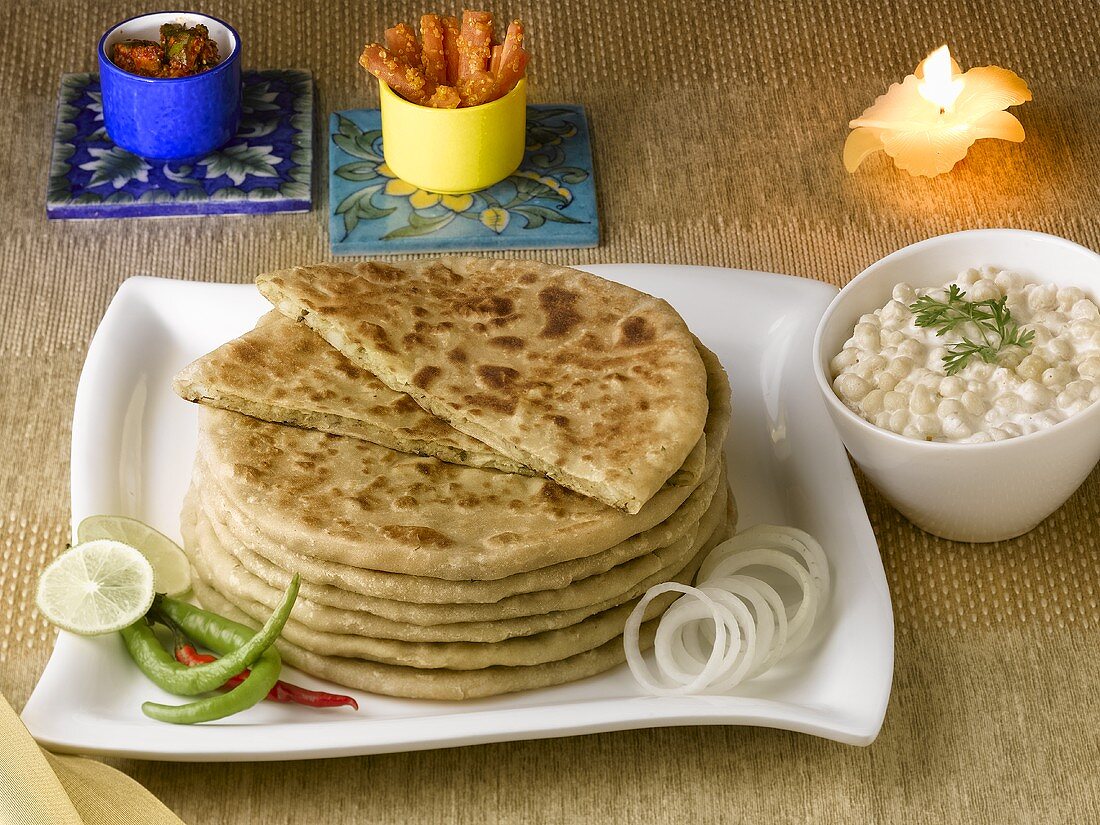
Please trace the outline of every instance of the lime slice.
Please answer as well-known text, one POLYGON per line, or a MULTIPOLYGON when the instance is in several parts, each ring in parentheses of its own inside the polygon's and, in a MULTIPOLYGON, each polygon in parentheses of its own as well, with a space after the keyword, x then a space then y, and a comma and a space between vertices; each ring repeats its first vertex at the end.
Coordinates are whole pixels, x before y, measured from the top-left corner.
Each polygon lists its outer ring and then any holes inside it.
POLYGON ((99 539, 110 539, 128 544, 143 553, 152 565, 154 572, 154 585, 156 592, 174 596, 182 595, 191 589, 190 566, 187 557, 176 543, 153 528, 136 519, 113 515, 96 515, 85 518, 77 527, 77 542, 82 543, 99 539))
POLYGON ((47 566, 40 577, 36 599, 37 607, 51 623, 79 635, 96 635, 117 631, 132 624, 147 612, 154 599, 154 572, 151 564, 141 552, 123 542, 101 539, 78 545, 67 551, 47 566))

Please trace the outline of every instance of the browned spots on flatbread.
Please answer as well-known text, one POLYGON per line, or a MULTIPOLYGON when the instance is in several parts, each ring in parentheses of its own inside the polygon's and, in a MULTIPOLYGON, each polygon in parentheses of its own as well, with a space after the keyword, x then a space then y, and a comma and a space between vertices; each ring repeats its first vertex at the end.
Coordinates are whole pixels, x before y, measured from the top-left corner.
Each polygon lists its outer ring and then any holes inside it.
POLYGON ((542 484, 538 495, 544 500, 553 503, 563 503, 567 499, 569 495, 565 489, 554 482, 548 480, 542 484))
POLYGON ((556 338, 565 336, 581 321, 581 317, 576 308, 579 298, 578 293, 556 286, 548 286, 538 293, 539 304, 546 317, 545 325, 539 336, 546 338, 556 338))
POLYGON ((414 508, 417 504, 417 500, 415 497, 408 495, 403 495, 394 500, 393 503, 394 508, 402 510, 408 510, 414 508))
POLYGON ((427 365, 418 370, 412 377, 412 383, 419 388, 427 390, 431 385, 440 375, 442 371, 439 367, 432 365, 427 365))
POLYGON ((477 368, 477 373, 483 384, 492 389, 508 392, 512 390, 520 375, 518 371, 510 367, 498 365, 482 365, 477 368))
POLYGON ((474 296, 461 301, 457 304, 456 308, 462 315, 479 315, 497 318, 510 315, 514 310, 514 302, 508 297, 496 295, 488 296, 474 296))
POLYGON ((419 547, 424 546, 440 548, 445 548, 451 546, 453 542, 445 535, 431 528, 420 526, 391 525, 381 528, 381 533, 391 540, 404 543, 411 547, 419 547))
POLYGON ((603 342, 600 337, 590 332, 584 334, 579 341, 580 346, 586 350, 595 351, 600 351, 604 350, 603 342))
POLYGON ((246 363, 255 363, 264 361, 265 353, 257 347, 249 342, 239 339, 228 343, 227 347, 237 359, 246 363))
POLYGON ((400 413, 410 413, 418 411, 420 409, 413 398, 410 396, 402 394, 391 406, 391 409, 400 413))
POLYGON ((378 501, 365 490, 359 492, 349 497, 365 511, 371 511, 377 507, 378 501))
POLYGON ((656 336, 656 330, 646 319, 640 316, 631 316, 625 320, 621 326, 620 343, 626 346, 640 346, 652 342, 656 336))
POLYGON ((453 283, 458 283, 463 280, 463 276, 443 264, 437 263, 429 267, 428 275, 442 281, 453 283))
POLYGON ((390 283, 401 280, 404 276, 404 272, 400 269, 386 264, 375 262, 366 262, 357 267, 359 274, 375 282, 390 283))
MULTIPOLYGON (((259 289, 282 309, 305 316, 306 323, 385 383, 411 392, 437 424, 431 432, 417 433, 402 420, 397 438, 420 452, 481 466, 492 447, 463 446, 465 456, 443 440, 447 424, 457 425, 466 439, 481 438, 513 462, 524 462, 601 502, 627 512, 638 510, 659 491, 699 438, 706 416, 706 370, 684 323, 664 301, 582 272, 532 261, 496 260, 470 257, 431 262, 385 262, 401 275, 392 283, 383 283, 389 274, 356 273, 357 265, 307 267, 258 278, 259 289), (375 343, 373 330, 359 331, 363 321, 383 328, 395 353, 386 353, 375 343), (660 450, 644 434, 660 434, 660 450), (441 445, 439 452, 422 444, 441 445)), ((346 404, 325 404, 317 419, 354 419, 346 404)), ((394 403, 366 400, 383 413, 394 403)), ((329 364, 328 375, 355 385, 329 364)), ((405 465, 406 476, 433 482, 405 465)), ((383 505, 409 491, 399 486, 383 505)), ((459 495, 439 493, 452 507, 459 495)), ((456 531, 455 544, 466 546, 456 531)))
POLYGON ((525 344, 524 339, 514 336, 497 336, 489 339, 489 344, 506 350, 515 351, 523 348, 525 344))
POLYGON ((359 368, 349 360, 341 358, 337 360, 334 364, 336 370, 349 378, 356 379, 364 376, 366 372, 359 368))
POLYGON ((378 325, 362 319, 358 324, 358 332, 365 337, 372 341, 380 351, 391 354, 395 354, 396 352, 385 331, 382 327, 378 325))
POLYGON ((482 393, 478 393, 464 396, 463 401, 470 407, 483 407, 507 415, 514 415, 517 405, 515 399, 508 399, 482 393))

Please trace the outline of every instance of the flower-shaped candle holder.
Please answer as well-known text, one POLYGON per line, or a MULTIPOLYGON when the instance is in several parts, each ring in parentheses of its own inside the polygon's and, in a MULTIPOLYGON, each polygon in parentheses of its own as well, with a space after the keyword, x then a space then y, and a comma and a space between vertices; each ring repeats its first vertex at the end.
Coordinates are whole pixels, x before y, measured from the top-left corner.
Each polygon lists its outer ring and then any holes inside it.
POLYGON ((934 52, 900 83, 894 84, 857 118, 850 121, 851 131, 844 146, 844 163, 849 172, 854 172, 869 155, 881 150, 892 158, 896 166, 915 176, 933 177, 951 170, 966 154, 975 141, 991 137, 1019 143, 1024 140, 1024 130, 1019 121, 1004 109, 1031 100, 1031 94, 1025 81, 1013 72, 996 66, 977 67, 963 73, 945 45, 934 52))

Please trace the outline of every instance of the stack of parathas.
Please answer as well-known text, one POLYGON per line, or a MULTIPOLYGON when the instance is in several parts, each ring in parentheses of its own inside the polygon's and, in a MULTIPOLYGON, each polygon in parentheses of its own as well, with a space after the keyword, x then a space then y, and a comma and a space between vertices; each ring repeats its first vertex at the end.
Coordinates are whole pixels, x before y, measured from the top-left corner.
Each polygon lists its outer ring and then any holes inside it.
MULTIPOLYGON (((735 515, 725 478, 723 447, 729 420, 729 386, 723 369, 666 302, 586 273, 537 263, 469 258, 392 265, 376 263, 300 267, 260 276, 256 285, 275 307, 252 331, 192 363, 175 379, 178 394, 201 404, 199 446, 182 522, 200 601, 215 611, 252 623, 264 619, 295 571, 302 575, 302 590, 279 646, 286 660, 307 672, 371 692, 451 700, 563 683, 604 671, 623 660, 621 633, 627 616, 646 588, 666 580, 688 581, 705 552, 729 534, 735 515)), ((670 601, 657 600, 650 614, 654 619, 670 601)))

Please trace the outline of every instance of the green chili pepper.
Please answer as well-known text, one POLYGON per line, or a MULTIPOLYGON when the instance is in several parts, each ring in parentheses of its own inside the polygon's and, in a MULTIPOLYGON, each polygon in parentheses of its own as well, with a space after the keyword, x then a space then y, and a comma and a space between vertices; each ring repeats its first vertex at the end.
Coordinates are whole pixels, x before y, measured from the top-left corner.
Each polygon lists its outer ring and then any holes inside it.
MULTIPOLYGON (((161 721, 178 724, 188 724, 216 720, 250 708, 264 699, 277 682, 281 669, 281 658, 275 649, 269 646, 251 668, 251 672, 240 685, 227 693, 176 706, 147 702, 141 706, 147 716, 161 721)), ((262 634, 223 617, 173 599, 165 598, 160 604, 161 612, 188 636, 205 647, 226 658, 262 634)), ((299 582, 297 574, 288 589, 288 595, 273 618, 282 613, 278 626, 281 631, 297 593, 299 582)))
MULTIPOLYGON (((161 644, 154 634, 151 625, 144 617, 122 631, 122 635, 131 656, 142 672, 161 688, 176 695, 191 696, 214 690, 256 662, 264 651, 268 649, 281 632, 290 614, 300 586, 299 576, 295 575, 282 599, 258 633, 246 628, 247 636, 234 635, 240 640, 228 650, 215 650, 225 655, 214 662, 194 667, 188 667, 178 662, 161 644)), ((223 618, 170 598, 158 596, 151 612, 165 616, 169 623, 183 624, 175 615, 187 615, 189 622, 198 622, 201 614, 209 624, 229 621, 223 618)))
MULTIPOLYGON (((151 702, 142 703, 142 711, 149 717, 159 721, 177 724, 192 724, 220 719, 250 708, 263 700, 278 681, 281 669, 281 658, 273 646, 263 653, 258 661, 252 665, 249 675, 236 687, 227 693, 202 699, 182 705, 169 705, 151 702)), ((214 648, 203 640, 202 644, 214 648)))

